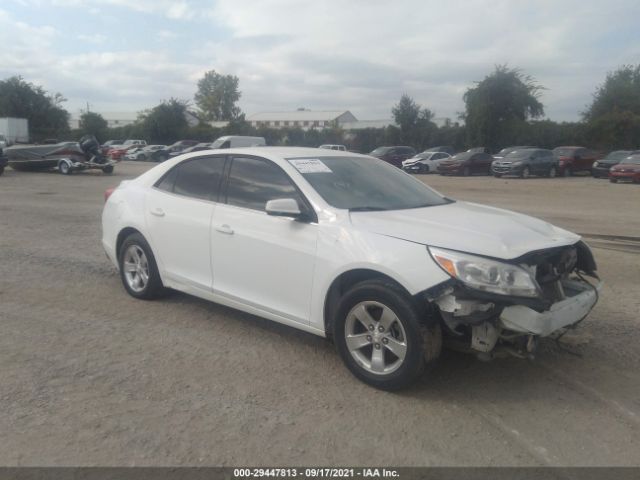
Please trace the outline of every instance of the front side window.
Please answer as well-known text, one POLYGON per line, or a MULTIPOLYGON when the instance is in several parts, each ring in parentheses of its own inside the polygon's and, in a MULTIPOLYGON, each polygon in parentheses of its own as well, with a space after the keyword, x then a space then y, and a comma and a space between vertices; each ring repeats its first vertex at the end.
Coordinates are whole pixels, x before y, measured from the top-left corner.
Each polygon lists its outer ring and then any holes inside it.
POLYGON ((160 189, 173 193, 189 197, 207 200, 217 200, 221 180, 225 161, 225 157, 205 157, 185 161, 177 165, 164 176, 156 186, 160 189))
POLYGON ((255 210, 264 211, 266 203, 270 200, 281 198, 294 198, 301 207, 301 199, 297 190, 285 172, 272 162, 264 159, 245 157, 235 157, 230 170, 227 191, 227 204, 255 210))

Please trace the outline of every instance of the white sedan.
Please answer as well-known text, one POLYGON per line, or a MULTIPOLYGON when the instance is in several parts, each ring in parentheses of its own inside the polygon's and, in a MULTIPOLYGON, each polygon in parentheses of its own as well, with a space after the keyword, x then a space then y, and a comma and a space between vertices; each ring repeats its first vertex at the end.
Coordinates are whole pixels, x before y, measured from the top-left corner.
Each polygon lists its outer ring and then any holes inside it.
POLYGON ((402 166, 403 170, 409 173, 419 173, 423 174, 432 173, 437 173, 437 168, 440 163, 451 158, 451 155, 445 152, 441 152, 425 151, 403 161, 402 166))
POLYGON ((439 354, 443 339, 486 358, 506 353, 524 357, 532 355, 538 339, 580 323, 598 300, 597 282, 586 282, 585 275, 597 279, 594 257, 579 236, 536 219, 508 211, 449 199, 385 162, 367 156, 322 149, 265 147, 203 151, 176 157, 105 193, 107 199, 102 217, 104 250, 119 270, 125 290, 134 297, 144 299, 158 298, 172 288, 322 336, 331 337, 347 367, 361 380, 378 388, 393 390, 410 385, 439 354))

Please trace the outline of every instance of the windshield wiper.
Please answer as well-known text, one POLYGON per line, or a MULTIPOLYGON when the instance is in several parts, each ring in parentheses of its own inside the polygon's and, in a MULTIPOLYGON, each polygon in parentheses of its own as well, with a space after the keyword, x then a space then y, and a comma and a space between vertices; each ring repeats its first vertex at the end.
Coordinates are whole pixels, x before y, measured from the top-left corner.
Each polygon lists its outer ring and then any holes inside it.
POLYGON ((355 212, 374 211, 385 211, 389 209, 383 207, 369 206, 361 206, 359 207, 354 207, 349 209, 350 212, 355 212))

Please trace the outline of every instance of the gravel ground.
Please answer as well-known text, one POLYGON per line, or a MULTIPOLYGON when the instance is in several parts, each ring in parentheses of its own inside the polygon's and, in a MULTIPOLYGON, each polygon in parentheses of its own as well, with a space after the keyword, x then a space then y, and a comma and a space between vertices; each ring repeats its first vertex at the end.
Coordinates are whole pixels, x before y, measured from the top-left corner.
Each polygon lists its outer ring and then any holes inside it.
POLYGON ((437 368, 412 389, 394 394, 375 390, 356 381, 342 365, 332 345, 323 339, 178 293, 158 302, 135 301, 125 293, 100 247, 100 218, 104 189, 144 171, 150 165, 123 162, 112 176, 89 172, 69 176, 8 171, 0 179, 0 459, 2 465, 423 465, 640 465, 640 216, 640 187, 584 177, 561 179, 519 179, 419 177, 446 195, 526 212, 583 234, 594 250, 605 284, 601 300, 581 329, 568 339, 570 354, 551 342, 544 342, 535 361, 508 359, 483 363, 467 355, 445 352, 437 368))

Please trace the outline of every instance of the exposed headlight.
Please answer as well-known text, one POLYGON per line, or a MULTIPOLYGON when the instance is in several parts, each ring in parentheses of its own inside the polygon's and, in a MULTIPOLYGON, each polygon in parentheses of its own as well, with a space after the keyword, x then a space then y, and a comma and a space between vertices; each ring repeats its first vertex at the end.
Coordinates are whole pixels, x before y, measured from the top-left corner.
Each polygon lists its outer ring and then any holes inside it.
POLYGON ((597 167, 599 164, 598 160, 597 162, 596 160, 593 164, 593 167, 597 167))
POLYGON ((539 286, 530 272, 519 266, 464 253, 433 247, 428 247, 430 254, 442 269, 454 278, 462 282, 468 287, 482 291, 505 295, 528 297, 538 297, 540 292, 539 286))

